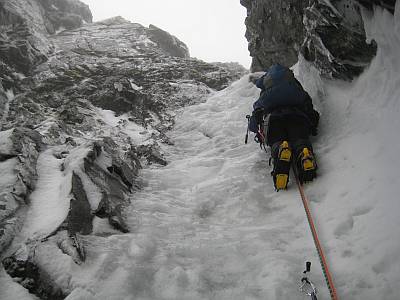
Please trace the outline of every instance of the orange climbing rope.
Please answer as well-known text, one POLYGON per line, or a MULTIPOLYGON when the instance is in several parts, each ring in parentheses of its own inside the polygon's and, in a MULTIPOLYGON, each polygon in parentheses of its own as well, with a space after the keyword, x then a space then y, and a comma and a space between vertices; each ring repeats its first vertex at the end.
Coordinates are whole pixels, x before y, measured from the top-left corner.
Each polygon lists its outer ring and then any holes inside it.
POLYGON ((320 262, 323 272, 332 300, 338 300, 338 298, 331 274, 330 274, 327 262, 322 247, 318 238, 317 232, 314 224, 310 209, 309 210, 308 202, 309 202, 306 196, 302 185, 299 180, 297 175, 295 175, 297 184, 302 200, 306 213, 308 221, 312 234, 313 238, 319 257, 320 262))

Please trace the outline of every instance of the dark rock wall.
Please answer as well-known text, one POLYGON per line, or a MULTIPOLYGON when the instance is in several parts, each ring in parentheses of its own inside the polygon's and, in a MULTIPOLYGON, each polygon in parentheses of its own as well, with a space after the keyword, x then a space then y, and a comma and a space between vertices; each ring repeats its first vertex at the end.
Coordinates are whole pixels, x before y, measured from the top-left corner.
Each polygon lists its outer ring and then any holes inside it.
POLYGON ((370 9, 374 5, 381 5, 393 12, 395 1, 372 1, 338 0, 327 1, 321 0, 304 0, 298 1, 286 0, 280 1, 258 0, 241 0, 241 4, 247 8, 248 15, 246 19, 246 36, 249 42, 249 51, 253 58, 252 71, 259 71, 267 68, 273 63, 280 63, 290 66, 294 64, 297 60, 299 52, 309 61, 313 62, 323 76, 345 79, 350 79, 360 74, 376 53, 376 46, 374 42, 367 45, 361 13, 363 7, 370 9))
POLYGON ((302 23, 304 7, 307 7, 307 1, 287 0, 279 1, 257 0, 241 0, 241 4, 247 8, 247 17, 245 23, 247 28, 246 37, 249 43, 248 47, 250 54, 253 58, 251 68, 252 71, 258 71, 263 70, 273 63, 278 62, 289 65, 294 64, 297 60, 297 54, 304 39, 306 31, 302 23))

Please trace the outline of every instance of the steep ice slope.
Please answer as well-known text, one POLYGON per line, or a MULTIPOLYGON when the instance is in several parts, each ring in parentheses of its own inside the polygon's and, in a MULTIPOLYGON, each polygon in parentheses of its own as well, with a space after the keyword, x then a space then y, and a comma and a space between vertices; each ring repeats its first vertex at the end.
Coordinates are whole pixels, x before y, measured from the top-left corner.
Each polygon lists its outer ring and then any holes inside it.
MULTIPOLYGON (((133 197, 129 220, 132 234, 105 237, 90 237, 85 244, 89 257, 84 266, 78 267, 61 256, 57 258, 58 266, 48 262, 48 272, 69 287, 71 293, 68 299, 161 299, 289 299, 294 295, 298 296, 297 285, 305 260, 310 259, 317 263, 299 199, 294 186, 286 193, 276 193, 271 182, 266 156, 255 144, 243 145, 246 121, 244 117, 251 107, 251 103, 258 94, 258 90, 245 77, 224 91, 217 93, 205 103, 188 108, 178 117, 175 130, 169 135, 176 145, 168 147, 170 164, 165 167, 150 168, 142 172, 147 186, 133 197)), ((322 281, 316 278, 323 291, 322 281)), ((315 275, 321 273, 316 269, 315 275)))
MULTIPOLYGON (((137 195, 133 205, 132 228, 136 228, 130 239, 121 242, 116 260, 114 252, 107 257, 108 284, 102 289, 96 283, 99 298, 122 299, 129 295, 144 299, 290 299, 298 298, 297 284, 305 259, 311 260, 314 264, 313 273, 315 281, 320 290, 320 300, 328 298, 300 200, 293 183, 287 192, 275 193, 270 178, 266 155, 254 145, 243 145, 244 129, 244 117, 258 93, 246 77, 229 88, 213 96, 206 103, 188 108, 179 118, 171 137, 175 144, 170 157, 171 165, 160 169, 149 169, 144 172, 148 187, 137 195), (109 291, 111 285, 116 285, 118 294, 109 291), (141 223, 136 222, 139 215, 141 223)), ((321 135, 315 142, 320 165, 320 177, 306 187, 335 280, 340 299, 398 299, 397 285, 400 281, 399 201, 398 196, 400 180, 397 174, 400 165, 396 157, 400 150, 396 135, 399 128, 400 91, 398 54, 400 46, 399 33, 399 8, 394 18, 386 12, 376 8, 374 16, 365 15, 368 36, 377 40, 379 48, 377 56, 361 77, 351 83, 336 81, 322 81, 313 69, 301 60, 299 64, 300 78, 313 96, 322 114, 321 135)))
MULTIPOLYGON (((48 273, 70 294, 68 299, 302 299, 297 288, 305 260, 313 261, 312 277, 320 290, 319 299, 329 299, 299 197, 292 180, 288 191, 276 193, 273 189, 266 155, 254 144, 243 145, 246 121, 244 117, 251 109, 251 105, 259 92, 245 77, 225 90, 216 93, 205 103, 187 108, 178 115, 175 128, 169 135, 175 146, 165 146, 170 164, 165 167, 150 167, 142 172, 146 186, 143 190, 135 194, 129 214, 130 234, 108 235, 101 231, 101 222, 97 223, 99 235, 84 237, 87 259, 83 265, 76 265, 69 256, 61 253, 50 261, 46 255, 37 257, 48 273)), ((300 79, 312 95, 322 115, 320 135, 314 142, 319 161, 320 170, 318 180, 306 186, 323 244, 327 253, 340 299, 377 299, 396 300, 400 294, 397 288, 400 278, 399 203, 398 199, 400 180, 398 176, 400 144, 397 139, 400 108, 400 63, 397 57, 400 49, 400 7, 398 2, 395 17, 377 8, 374 16, 365 15, 368 35, 379 43, 377 56, 361 77, 351 83, 321 80, 313 69, 302 60, 296 66, 300 79)), ((45 254, 47 245, 37 251, 45 254)))

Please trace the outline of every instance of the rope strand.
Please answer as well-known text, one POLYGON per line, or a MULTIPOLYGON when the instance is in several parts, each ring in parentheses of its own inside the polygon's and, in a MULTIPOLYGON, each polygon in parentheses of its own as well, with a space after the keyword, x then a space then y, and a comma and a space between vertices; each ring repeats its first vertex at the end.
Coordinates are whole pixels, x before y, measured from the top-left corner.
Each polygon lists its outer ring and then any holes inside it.
POLYGON ((333 280, 328 267, 327 261, 324 254, 320 241, 319 241, 315 225, 314 224, 310 209, 309 210, 308 202, 309 202, 304 192, 303 187, 298 178, 298 177, 295 171, 295 175, 297 184, 302 200, 312 234, 313 238, 318 254, 320 262, 323 272, 330 294, 332 300, 338 300, 337 294, 334 285, 333 280))

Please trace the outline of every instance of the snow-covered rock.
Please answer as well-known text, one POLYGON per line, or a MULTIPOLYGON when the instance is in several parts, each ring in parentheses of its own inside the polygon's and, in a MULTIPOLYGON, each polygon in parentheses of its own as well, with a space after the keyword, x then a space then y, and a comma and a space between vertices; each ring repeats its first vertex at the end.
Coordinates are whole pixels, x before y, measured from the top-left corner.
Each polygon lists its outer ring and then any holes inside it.
POLYGON ((26 128, 17 128, 0 132, 0 227, 0 252, 4 251, 10 243, 17 232, 21 229, 29 201, 28 197, 35 188, 37 176, 36 164, 39 154, 43 147, 42 139, 39 133, 26 128))

